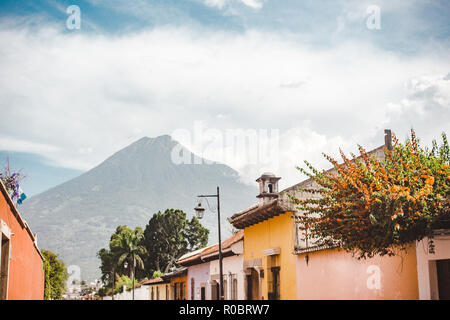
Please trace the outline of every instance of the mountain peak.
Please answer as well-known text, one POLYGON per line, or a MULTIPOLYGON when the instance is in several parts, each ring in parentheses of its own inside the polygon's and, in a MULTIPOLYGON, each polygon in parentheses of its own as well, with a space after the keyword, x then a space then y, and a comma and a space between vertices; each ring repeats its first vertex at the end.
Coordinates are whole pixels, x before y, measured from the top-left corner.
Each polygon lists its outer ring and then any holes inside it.
POLYGON ((164 134, 166 135, 162 135, 152 138, 145 136, 134 142, 133 144, 147 144, 155 142, 169 142, 173 140, 170 135, 164 134))
POLYGON ((154 138, 147 137, 143 137, 126 147, 117 152, 115 155, 132 154, 146 152, 144 153, 151 152, 155 152, 160 153, 169 154, 173 147, 179 143, 174 140, 168 135, 162 135, 154 138))

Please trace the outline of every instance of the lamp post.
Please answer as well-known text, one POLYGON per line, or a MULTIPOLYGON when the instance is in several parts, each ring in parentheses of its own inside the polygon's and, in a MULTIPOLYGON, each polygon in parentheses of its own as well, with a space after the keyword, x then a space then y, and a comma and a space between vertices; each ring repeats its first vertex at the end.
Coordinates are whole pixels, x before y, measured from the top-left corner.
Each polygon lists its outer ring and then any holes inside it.
MULTIPOLYGON (((132 271, 132 300, 134 300, 134 296, 135 284, 134 285, 135 279, 135 274, 134 276, 135 268, 135 263, 134 254, 133 257, 133 263, 131 273, 132 271)), ((124 266, 126 269, 128 266, 128 265, 127 261, 125 261, 124 266)))
POLYGON ((112 296, 112 300, 114 300, 114 295, 115 279, 115 272, 113 268, 113 271, 105 271, 109 273, 107 274, 106 276, 107 280, 109 278, 109 274, 110 272, 112 275, 112 293, 111 291, 112 296))
MULTIPOLYGON (((220 278, 219 282, 220 300, 224 300, 223 281, 223 274, 222 253, 221 238, 220 205, 220 198, 219 187, 217 187, 217 194, 213 195, 198 195, 197 197, 201 198, 205 198, 212 197, 217 198, 218 225, 219 255, 219 264, 220 278)), ((201 206, 200 202, 197 207, 195 209, 197 218, 202 219, 205 210, 206 209, 201 206)))

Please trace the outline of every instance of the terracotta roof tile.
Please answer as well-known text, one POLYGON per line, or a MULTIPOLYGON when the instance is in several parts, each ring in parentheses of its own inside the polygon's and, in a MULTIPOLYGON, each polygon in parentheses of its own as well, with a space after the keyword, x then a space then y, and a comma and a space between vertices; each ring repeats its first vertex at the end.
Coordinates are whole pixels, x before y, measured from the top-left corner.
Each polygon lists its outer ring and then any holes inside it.
MULTIPOLYGON (((244 238, 244 230, 241 230, 231 237, 223 241, 222 242, 222 250, 226 249, 230 247, 235 243, 236 243, 244 238)), ((218 244, 216 244, 204 250, 201 254, 201 256, 208 255, 218 251, 218 244)))
MULTIPOLYGON (((218 244, 216 244, 206 248, 202 251, 194 255, 188 257, 182 260, 177 261, 177 263, 182 265, 191 262, 198 260, 198 262, 202 264, 201 257, 212 254, 216 252, 218 252, 218 244)), ((223 241, 222 242, 222 250, 226 249, 230 247, 235 243, 236 243, 244 238, 244 230, 241 230, 231 237, 223 241)))
POLYGON ((140 284, 144 285, 153 284, 163 282, 165 281, 160 277, 158 277, 156 278, 144 281, 140 284))

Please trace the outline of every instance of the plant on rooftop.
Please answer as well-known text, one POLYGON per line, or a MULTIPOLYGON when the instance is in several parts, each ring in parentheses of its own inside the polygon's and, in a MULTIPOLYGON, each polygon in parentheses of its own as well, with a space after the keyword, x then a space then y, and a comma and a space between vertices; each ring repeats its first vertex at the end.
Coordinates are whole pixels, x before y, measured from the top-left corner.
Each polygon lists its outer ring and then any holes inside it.
POLYGON ((19 185, 21 181, 25 178, 24 174, 20 171, 14 171, 10 169, 9 163, 9 159, 8 159, 6 164, 3 169, 0 173, 0 180, 2 181, 6 188, 12 199, 13 200, 17 200, 19 197, 19 185))
POLYGON ((368 258, 378 255, 395 255, 406 248, 409 243, 428 237, 432 237, 435 229, 450 228, 450 169, 449 165, 450 153, 446 134, 442 133, 442 142, 439 146, 434 140, 431 149, 421 147, 413 129, 410 138, 403 144, 394 136, 392 150, 384 149, 385 160, 379 160, 359 146, 360 158, 352 154, 352 159, 347 158, 341 150, 342 164, 324 153, 324 157, 333 165, 334 170, 320 172, 305 160, 308 170, 297 168, 318 184, 319 188, 300 190, 308 194, 308 199, 299 199, 291 195, 291 199, 297 206, 300 213, 296 217, 299 227, 305 238, 315 241, 315 245, 339 246, 358 255, 358 258, 368 258))

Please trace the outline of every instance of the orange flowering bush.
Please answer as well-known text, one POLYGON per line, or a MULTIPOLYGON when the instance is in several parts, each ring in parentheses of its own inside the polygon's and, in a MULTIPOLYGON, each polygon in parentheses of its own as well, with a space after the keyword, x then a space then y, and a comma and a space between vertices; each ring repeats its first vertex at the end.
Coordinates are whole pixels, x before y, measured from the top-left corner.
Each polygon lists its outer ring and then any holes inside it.
POLYGON ((406 244, 428 237, 432 237, 434 229, 450 228, 449 200, 450 196, 450 155, 448 142, 445 133, 441 134, 443 141, 439 147, 435 140, 431 149, 422 149, 413 130, 410 137, 403 145, 394 135, 392 150, 384 149, 384 159, 378 159, 359 146, 360 157, 353 155, 351 160, 341 152, 343 163, 339 163, 324 153, 325 158, 333 165, 334 170, 320 172, 306 161, 305 162, 310 171, 300 168, 299 170, 307 175, 320 186, 316 189, 300 189, 312 196, 306 199, 291 198, 298 208, 300 213, 296 218, 306 238, 315 240, 317 245, 336 245, 359 254, 359 258, 373 257, 375 255, 395 255, 399 249, 405 249, 406 244))

